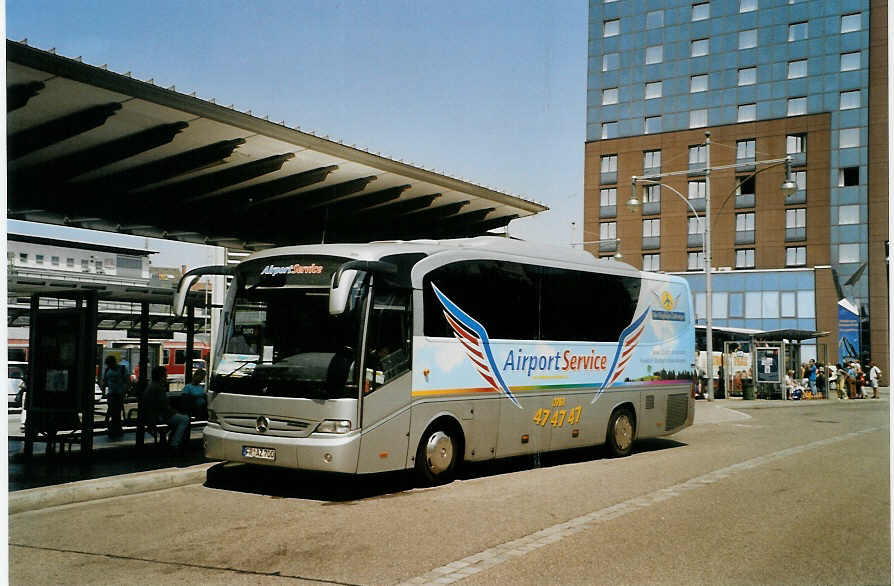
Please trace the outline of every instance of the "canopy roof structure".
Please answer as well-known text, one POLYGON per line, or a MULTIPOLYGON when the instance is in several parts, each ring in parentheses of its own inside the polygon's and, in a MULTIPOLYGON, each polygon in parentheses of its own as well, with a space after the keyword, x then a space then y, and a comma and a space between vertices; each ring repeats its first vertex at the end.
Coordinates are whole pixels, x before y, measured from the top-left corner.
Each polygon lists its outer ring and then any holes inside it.
POLYGON ((474 236, 506 225, 512 220, 548 209, 540 204, 353 147, 205 100, 148 82, 7 40, 8 218, 18 219, 252 250, 292 244, 474 236))

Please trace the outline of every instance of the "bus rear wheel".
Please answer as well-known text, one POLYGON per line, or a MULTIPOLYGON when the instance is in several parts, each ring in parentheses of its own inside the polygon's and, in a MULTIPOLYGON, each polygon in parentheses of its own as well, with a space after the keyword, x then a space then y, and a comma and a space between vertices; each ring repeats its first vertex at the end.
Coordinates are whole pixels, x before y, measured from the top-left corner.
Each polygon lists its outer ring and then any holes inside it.
POLYGON ((613 412, 608 424, 606 443, 609 453, 613 457, 623 457, 627 456, 631 453, 633 442, 635 435, 635 420, 632 412, 627 408, 619 408, 613 412))
POLYGON ((426 430, 417 450, 415 466, 418 479, 426 485, 434 485, 447 483, 453 480, 459 455, 458 450, 459 443, 451 430, 441 427, 426 430))

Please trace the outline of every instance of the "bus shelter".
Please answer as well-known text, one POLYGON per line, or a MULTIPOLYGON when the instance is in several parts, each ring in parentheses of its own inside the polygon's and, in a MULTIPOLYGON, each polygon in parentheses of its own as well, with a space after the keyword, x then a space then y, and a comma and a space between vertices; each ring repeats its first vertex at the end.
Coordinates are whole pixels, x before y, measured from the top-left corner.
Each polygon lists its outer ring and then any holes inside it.
MULTIPOLYGON (((799 376, 802 362, 801 349, 802 342, 827 336, 830 332, 794 329, 764 330, 724 327, 713 327, 712 332, 714 346, 724 348, 721 352, 715 351, 713 358, 713 385, 715 398, 741 397, 745 399, 763 398, 770 399, 785 399, 785 376, 787 371, 793 371, 799 376)), ((705 364, 706 330, 704 326, 696 326, 696 340, 699 370, 702 381, 702 387, 706 389, 712 386, 707 383, 707 368, 705 364)))
MULTIPOLYGON (((198 291, 187 298, 185 316, 176 316, 170 310, 175 290, 169 288, 120 286, 72 280, 20 278, 12 271, 7 275, 9 296, 16 301, 28 298, 28 304, 11 303, 7 311, 7 326, 27 326, 29 330, 29 346, 25 354, 28 362, 28 374, 23 407, 26 413, 24 428, 25 459, 32 457, 34 443, 46 442, 48 454, 58 446, 79 444, 81 457, 89 460, 92 454, 94 435, 107 432, 94 391, 95 385, 103 370, 104 349, 97 345, 97 329, 125 329, 139 336, 139 349, 136 372, 138 376, 131 399, 138 405, 132 421, 137 448, 143 445, 144 426, 140 413, 140 397, 147 384, 152 364, 149 353, 150 336, 177 331, 186 333, 186 357, 193 357, 196 323, 196 308, 206 306, 206 298, 198 291), (117 303, 118 309, 100 309, 100 301, 117 303), (168 308, 166 312, 149 311, 160 306, 168 308), (120 309, 121 304, 129 306, 130 310, 120 309)), ((192 376, 192 361, 187 359, 184 366, 187 380, 192 376)))

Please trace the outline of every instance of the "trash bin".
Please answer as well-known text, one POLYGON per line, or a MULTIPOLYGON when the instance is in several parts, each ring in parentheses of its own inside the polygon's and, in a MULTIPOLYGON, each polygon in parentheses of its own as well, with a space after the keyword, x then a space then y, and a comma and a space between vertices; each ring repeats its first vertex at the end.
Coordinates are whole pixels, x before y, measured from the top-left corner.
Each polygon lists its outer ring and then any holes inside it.
POLYGON ((751 384, 743 385, 743 400, 754 400, 755 398, 754 386, 751 384))

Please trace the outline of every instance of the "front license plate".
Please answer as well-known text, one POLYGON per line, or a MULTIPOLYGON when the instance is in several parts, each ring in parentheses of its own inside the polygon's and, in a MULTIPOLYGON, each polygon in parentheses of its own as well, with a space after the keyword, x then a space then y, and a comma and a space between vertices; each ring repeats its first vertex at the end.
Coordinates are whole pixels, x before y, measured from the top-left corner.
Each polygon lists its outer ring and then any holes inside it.
POLYGON ((247 458, 267 460, 274 461, 276 453, 275 449, 249 446, 242 446, 242 453, 243 457, 247 458))

